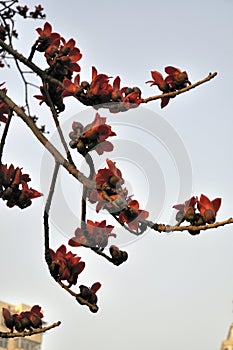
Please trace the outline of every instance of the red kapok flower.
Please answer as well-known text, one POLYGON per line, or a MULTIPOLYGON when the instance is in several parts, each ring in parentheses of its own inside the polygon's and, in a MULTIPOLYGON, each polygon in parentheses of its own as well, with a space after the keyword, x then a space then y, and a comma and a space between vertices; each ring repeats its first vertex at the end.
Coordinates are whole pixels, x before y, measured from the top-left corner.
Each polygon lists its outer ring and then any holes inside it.
POLYGON ((52 27, 50 23, 46 22, 43 29, 41 28, 37 28, 36 30, 40 36, 39 35, 38 42, 39 43, 36 49, 41 52, 45 51, 50 45, 53 45, 58 46, 60 42, 60 34, 53 32, 52 31, 52 27))
POLYGON ((149 215, 149 212, 139 209, 139 203, 135 200, 130 200, 130 201, 127 208, 123 209, 119 215, 119 222, 122 223, 127 223, 128 227, 132 230, 137 230, 139 226, 140 221, 142 221, 146 219, 149 215))
POLYGON ((28 174, 23 174, 21 168, 16 168, 11 164, 8 169, 7 165, 1 164, 0 167, 0 198, 7 201, 7 206, 10 207, 17 206, 22 209, 23 209, 31 205, 31 200, 39 197, 43 194, 31 188, 29 188, 27 183, 31 180, 28 174))
MULTIPOLYGON (((166 79, 164 79, 161 73, 157 71, 151 71, 151 75, 153 80, 150 80, 146 82, 152 84, 149 86, 157 85, 160 90, 164 93, 170 92, 170 88, 167 82, 166 83, 166 79)), ((170 98, 166 97, 162 98, 161 99, 161 108, 164 108, 169 102, 170 98)))
POLYGON ((177 204, 172 207, 178 210, 177 217, 176 217, 178 222, 185 220, 190 221, 192 221, 194 218, 195 212, 195 208, 197 201, 197 197, 195 197, 193 196, 183 204, 177 204))
POLYGON ((187 86, 187 84, 191 84, 189 80, 188 81, 188 76, 186 71, 183 71, 183 72, 179 69, 171 66, 168 66, 165 68, 165 72, 169 75, 165 78, 165 82, 172 88, 178 90, 176 89, 181 89, 187 86))
POLYGON ((215 198, 214 200, 210 201, 210 199, 204 195, 202 193, 197 203, 197 207, 200 212, 201 215, 206 223, 210 223, 208 224, 215 222, 216 218, 216 215, 221 205, 221 198, 215 198))
POLYGON ((105 74, 98 74, 96 67, 92 67, 92 81, 89 88, 87 92, 87 96, 90 98, 101 97, 101 102, 106 102, 110 100, 111 94, 113 89, 109 82, 110 77, 105 74))
POLYGON ((94 222, 90 220, 87 220, 86 228, 87 229, 83 230, 81 228, 77 228, 75 232, 75 237, 73 237, 69 240, 68 244, 71 246, 78 246, 82 245, 101 248, 105 248, 107 246, 109 237, 116 237, 115 233, 110 232, 113 230, 114 226, 108 225, 106 225, 106 220, 104 220, 100 222, 94 222))
POLYGON ((111 130, 111 126, 106 124, 106 117, 101 117, 97 112, 94 120, 91 124, 89 124, 85 127, 80 123, 73 123, 72 126, 73 131, 69 135, 71 139, 70 144, 70 148, 77 148, 78 152, 82 154, 82 155, 86 155, 89 151, 94 150, 100 155, 103 154, 104 151, 109 152, 113 150, 113 146, 111 142, 105 140, 109 137, 117 135, 111 130))
POLYGON ((15 314, 11 315, 10 311, 8 309, 4 308, 2 310, 4 320, 6 327, 10 329, 12 333, 14 329, 14 327, 16 331, 21 332, 25 330, 25 329, 32 330, 32 327, 36 329, 41 327, 42 325, 42 321, 43 315, 41 312, 41 307, 38 305, 34 305, 31 309, 30 311, 23 311, 19 314, 15 314))
POLYGON ((55 253, 52 249, 50 249, 50 253, 52 261, 52 263, 50 267, 53 277, 57 280, 67 280, 69 284, 69 286, 74 285, 77 283, 78 276, 83 270, 85 266, 85 262, 80 261, 82 257, 77 257, 75 253, 74 255, 71 251, 67 252, 66 249, 65 245, 61 245, 57 250, 55 253))
MULTIPOLYGON (((98 310, 97 303, 98 299, 96 293, 100 288, 101 287, 101 283, 99 282, 95 282, 90 288, 84 285, 80 285, 79 288, 80 288, 80 292, 79 296, 86 301, 92 305, 96 306, 96 308, 93 308, 89 307, 90 311, 93 312, 97 312, 98 310)), ((79 298, 77 300, 81 305, 82 303, 79 298)))
POLYGON ((108 168, 100 169, 95 177, 96 184, 99 185, 104 185, 105 183, 109 186, 115 188, 120 186, 124 183, 124 179, 122 178, 122 174, 120 170, 116 167, 116 163, 108 159, 106 160, 107 162, 108 168))
POLYGON ((65 89, 62 93, 62 97, 73 96, 80 92, 82 90, 82 86, 80 84, 80 76, 81 75, 77 74, 74 79, 74 82, 66 78, 63 80, 63 84, 65 88, 65 89))

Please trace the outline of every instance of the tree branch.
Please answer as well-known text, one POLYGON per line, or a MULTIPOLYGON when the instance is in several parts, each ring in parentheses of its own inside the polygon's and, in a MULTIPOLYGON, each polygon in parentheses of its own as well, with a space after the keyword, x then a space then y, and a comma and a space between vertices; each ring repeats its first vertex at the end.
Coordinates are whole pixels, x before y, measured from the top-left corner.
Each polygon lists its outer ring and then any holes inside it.
POLYGON ((47 331, 53 328, 57 327, 62 323, 59 321, 57 322, 52 324, 52 325, 29 331, 17 332, 16 333, 12 332, 0 332, 0 338, 14 338, 30 336, 35 334, 39 334, 47 331))
POLYGON ((169 225, 154 223, 152 221, 144 220, 143 223, 144 223, 149 227, 158 232, 163 232, 186 231, 184 230, 193 231, 202 231, 210 229, 216 228, 230 224, 232 224, 233 222, 233 218, 229 218, 229 219, 219 222, 215 222, 215 223, 198 226, 186 225, 179 225, 181 226, 175 225, 173 226, 169 225))
POLYGON ((95 189, 95 182, 90 180, 81 172, 66 160, 62 155, 50 142, 40 131, 30 117, 25 114, 22 109, 15 104, 0 88, 0 99, 6 103, 9 107, 11 109, 24 121, 31 130, 35 136, 50 153, 55 159, 58 163, 62 165, 67 171, 79 181, 87 187, 91 189, 95 189))
POLYGON ((11 122, 12 116, 13 113, 11 113, 8 117, 4 128, 1 140, 0 147, 0 163, 1 165, 2 156, 5 143, 5 142, 9 128, 11 122))
POLYGON ((213 73, 209 73, 209 75, 203 79, 182 89, 177 90, 173 92, 166 93, 153 96, 143 99, 142 103, 148 103, 148 102, 163 98, 171 98, 195 88, 200 85, 214 78, 217 74, 217 72, 213 73))

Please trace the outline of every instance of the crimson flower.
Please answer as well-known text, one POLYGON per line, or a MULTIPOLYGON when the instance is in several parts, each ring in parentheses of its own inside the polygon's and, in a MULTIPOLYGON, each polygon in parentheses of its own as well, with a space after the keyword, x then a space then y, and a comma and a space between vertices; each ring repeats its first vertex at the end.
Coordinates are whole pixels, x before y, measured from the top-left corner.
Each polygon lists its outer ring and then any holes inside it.
POLYGON ((27 17, 27 13, 29 9, 26 5, 24 6, 17 6, 16 9, 18 10, 18 14, 24 17, 25 18, 27 17))
POLYGON ((106 102, 110 100, 110 97, 113 89, 109 82, 110 77, 105 74, 98 74, 96 67, 92 67, 92 81, 88 90, 87 91, 87 97, 94 99, 97 97, 101 96, 101 103, 106 102))
POLYGON ((94 179, 96 183, 97 189, 90 192, 89 195, 89 199, 91 203, 98 202, 96 208, 97 213, 102 209, 106 209, 110 212, 114 212, 115 213, 120 211, 127 206, 127 199, 128 192, 126 188, 122 188, 122 185, 124 182, 121 171, 116 167, 115 162, 111 161, 112 160, 107 159, 108 168, 99 169, 97 174, 95 175, 94 179))
MULTIPOLYGON (((151 71, 151 75, 153 80, 150 80, 146 82, 152 84, 149 86, 157 85, 160 90, 164 93, 170 92, 170 88, 168 84, 164 78, 163 77, 161 73, 157 71, 151 71)), ((161 98, 161 108, 164 108, 169 102, 170 98, 164 97, 165 98, 161 98)))
POLYGON ((69 284, 69 286, 74 285, 77 283, 78 275, 82 272, 85 267, 85 262, 80 261, 81 259, 82 258, 75 255, 77 254, 73 254, 71 251, 67 252, 66 249, 65 245, 61 245, 57 250, 55 253, 52 249, 50 249, 50 253, 52 261, 52 265, 51 263, 50 268, 52 274, 55 279, 60 281, 63 280, 67 280, 69 284))
POLYGON ((113 102, 118 102, 116 103, 112 103, 109 108, 112 113, 117 113, 120 111, 122 112, 127 110, 131 108, 135 108, 139 106, 143 99, 141 99, 141 90, 137 87, 132 88, 126 87, 120 88, 120 82, 121 80, 119 76, 118 76, 114 79, 113 83, 113 87, 111 97, 113 102))
POLYGON ((30 12, 30 15, 33 16, 31 17, 35 19, 40 18, 44 19, 46 17, 45 14, 42 13, 42 12, 44 8, 40 5, 36 6, 35 7, 35 11, 30 12))
MULTIPOLYGON (((156 85, 163 93, 167 93, 175 91, 183 88, 187 86, 187 84, 191 84, 188 78, 187 72, 183 72, 179 69, 172 66, 169 66, 165 67, 165 72, 169 75, 164 79, 161 73, 157 71, 151 71, 151 75, 153 80, 150 80, 146 82, 151 84, 150 86, 156 85)), ((161 100, 161 108, 165 107, 169 102, 170 101, 170 97, 162 97, 161 100)))
POLYGON ((172 207, 178 210, 178 212, 176 216, 177 221, 180 222, 184 220, 191 221, 194 219, 195 212, 195 208, 197 201, 198 198, 194 196, 193 196, 183 204, 177 204, 172 207))
POLYGON ((8 165, 0 164, 0 198, 7 201, 7 206, 11 208, 15 205, 22 209, 23 209, 31 205, 32 201, 31 200, 39 197, 43 194, 38 191, 28 187, 28 183, 31 180, 28 174, 23 174, 21 168, 16 168, 11 164, 8 169, 8 165))
POLYGON ((83 127, 81 123, 73 123, 72 126, 73 131, 69 135, 71 139, 70 146, 73 148, 77 148, 78 152, 84 155, 86 155, 89 151, 93 149, 100 155, 104 152, 109 152, 113 150, 113 146, 111 142, 105 140, 109 137, 117 135, 112 131, 110 126, 106 124, 106 118, 101 116, 97 113, 96 113, 94 121, 90 124, 85 127, 83 127))
POLYGON ((106 225, 106 220, 104 220, 100 222, 94 222, 90 220, 87 220, 87 222, 85 230, 78 228, 75 231, 75 236, 70 239, 68 243, 69 245, 74 247, 82 245, 86 246, 97 247, 102 249, 106 247, 108 243, 108 238, 111 237, 116 237, 115 233, 110 232, 113 230, 114 226, 108 225, 106 225))
POLYGON ((65 88, 65 89, 62 93, 62 97, 73 96, 74 96, 79 93, 82 89, 82 86, 80 84, 80 76, 81 75, 77 74, 74 79, 74 82, 66 78, 63 80, 63 84, 65 88))
POLYGON ((64 38, 61 38, 61 40, 63 44, 64 45, 60 47, 59 52, 59 60, 62 61, 63 65, 66 65, 70 71, 74 71, 79 72, 81 69, 79 65, 77 63, 82 57, 82 55, 79 48, 75 47, 75 41, 74 39, 70 39, 67 43, 64 38))
POLYGON ((19 314, 14 314, 12 315, 8 309, 4 308, 2 308, 2 312, 4 320, 6 327, 10 329, 12 333, 14 329, 14 327, 17 332, 23 332, 25 329, 32 330, 32 328, 36 329, 41 327, 42 325, 42 321, 43 315, 41 311, 41 307, 39 305, 35 305, 29 310, 31 311, 23 311, 19 314))
POLYGON ((50 45, 59 46, 60 40, 60 34, 53 32, 52 31, 52 27, 50 23, 46 22, 43 29, 41 28, 37 28, 36 30, 40 36, 39 36, 38 40, 38 44, 36 48, 37 51, 44 52, 50 45))
POLYGON ((127 208, 123 209, 119 215, 119 222, 122 223, 127 223, 128 227, 132 230, 137 230, 139 226, 140 221, 142 221, 146 219, 149 215, 149 212, 139 209, 139 203, 135 200, 130 200, 128 204, 127 208))
POLYGON ((210 201, 210 199, 204 195, 202 193, 197 203, 197 207, 199 211, 205 222, 209 224, 215 222, 216 218, 216 215, 221 205, 221 198, 215 198, 214 200, 210 201))
POLYGON ((181 89, 187 86, 187 84, 191 84, 188 79, 188 76, 186 71, 183 71, 183 72, 179 69, 171 66, 167 66, 165 69, 165 71, 168 75, 165 80, 171 89, 172 88, 176 90, 181 89))
POLYGON ((120 170, 116 167, 116 163, 108 159, 106 160, 108 167, 109 168, 100 169, 95 177, 96 184, 101 186, 105 184, 106 184, 111 187, 114 188, 121 186, 124 182, 124 179, 122 178, 122 174, 120 170))
MULTIPOLYGON (((96 293, 100 288, 101 287, 101 283, 99 282, 95 282, 90 288, 84 285, 80 285, 79 288, 80 288, 80 292, 79 296, 86 301, 92 305, 94 305, 96 306, 98 299, 96 293)), ((99 311, 98 310, 98 308, 94 309, 90 307, 90 311, 95 312, 99 311)), ((79 298, 77 300, 81 305, 82 303, 79 298)))

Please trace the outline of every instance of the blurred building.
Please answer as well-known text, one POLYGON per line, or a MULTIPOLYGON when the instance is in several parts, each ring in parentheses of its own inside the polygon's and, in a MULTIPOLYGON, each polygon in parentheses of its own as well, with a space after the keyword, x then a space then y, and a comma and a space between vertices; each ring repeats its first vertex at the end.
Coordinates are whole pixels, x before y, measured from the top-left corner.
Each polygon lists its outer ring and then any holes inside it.
MULTIPOLYGON (((14 338, 0 338, 0 350, 40 350, 42 341, 42 334, 37 334, 28 337, 14 338)), ((12 314, 16 313, 18 314, 23 311, 29 311, 31 308, 31 306, 23 304, 15 305, 0 301, 0 331, 5 332, 9 332, 9 328, 6 328, 2 314, 2 308, 7 308, 11 313, 12 314)))
POLYGON ((233 350, 233 323, 232 323, 229 329, 227 339, 222 342, 220 350, 233 350))

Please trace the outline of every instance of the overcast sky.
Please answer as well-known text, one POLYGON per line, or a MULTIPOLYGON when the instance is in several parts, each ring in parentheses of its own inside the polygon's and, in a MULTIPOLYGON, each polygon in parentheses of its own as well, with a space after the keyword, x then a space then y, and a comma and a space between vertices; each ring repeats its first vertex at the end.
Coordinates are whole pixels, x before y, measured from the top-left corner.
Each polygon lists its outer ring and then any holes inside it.
MULTIPOLYGON (((83 55, 81 62, 81 79, 90 81, 92 64, 101 72, 114 77, 118 75, 122 78, 122 85, 141 86, 144 98, 157 93, 157 89, 144 84, 151 79, 150 70, 164 71, 165 66, 171 65, 187 71, 191 82, 204 78, 210 72, 219 72, 215 79, 196 89, 175 98, 162 111, 157 100, 132 112, 107 117, 118 136, 112 139, 115 148, 113 154, 94 159, 99 167, 105 166, 106 157, 113 159, 121 168, 129 189, 144 209, 149 210, 151 219, 166 223, 175 223, 173 204, 183 202, 191 196, 203 193, 211 199, 223 197, 217 220, 224 220, 233 215, 232 200, 233 196, 232 137, 232 108, 233 0, 196 1, 192 2, 180 0, 163 2, 155 0, 133 1, 71 1, 66 2, 48 1, 41 3, 54 30, 67 39, 74 38, 83 55)), ((87 265, 78 282, 91 286, 92 282, 100 281, 103 287, 98 291, 100 311, 92 315, 86 308, 79 305, 50 278, 43 256, 43 238, 42 213, 52 166, 51 159, 19 120, 15 120, 15 124, 10 133, 2 162, 22 167, 32 178, 31 186, 43 192, 45 198, 35 199, 32 206, 22 212, 17 208, 7 209, 5 203, 1 202, 1 237, 0 254, 2 262, 0 299, 10 303, 40 304, 44 310, 46 321, 50 323, 61 320, 62 326, 44 335, 43 350, 73 348, 104 350, 130 349, 163 350, 173 349, 186 350, 208 349, 218 350, 233 320, 232 308, 233 290, 232 268, 233 264, 232 244, 233 244, 232 226, 206 231, 195 237, 185 233, 158 234, 149 230, 142 238, 138 239, 116 226, 117 239, 109 241, 123 247, 129 254, 129 260, 120 267, 114 267, 88 250, 71 249, 86 260, 87 265)), ((55 250, 72 236, 78 221, 79 198, 82 188, 62 170, 55 195, 54 209, 51 214, 51 245, 55 250)), ((61 124, 68 133, 73 120, 89 123, 94 117, 93 111, 82 106, 76 101, 67 98, 67 109, 60 117, 61 124)), ((30 21, 18 23, 19 39, 16 43, 17 49, 27 56, 37 36, 34 28, 43 27, 43 21, 30 21)), ((9 93, 19 104, 23 104, 24 92, 22 84, 17 82, 18 75, 8 70, 3 72, 1 81, 6 81, 9 93)), ((32 105, 42 124, 46 123, 50 131, 49 137, 57 143, 47 107, 38 108, 38 101, 33 101, 32 105)), ((98 218, 90 204, 87 211, 91 218, 98 218)), ((81 169, 85 171, 85 164, 77 157, 81 169)), ((26 3, 32 6, 35 2, 31 0, 26 3)), ((100 216, 109 219, 105 212, 100 216)), ((39 92, 32 88, 32 95, 39 92)), ((43 62, 37 52, 36 58, 43 62)))

